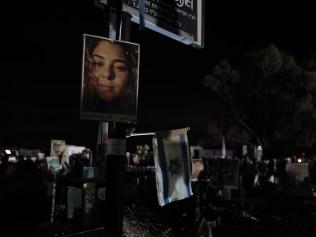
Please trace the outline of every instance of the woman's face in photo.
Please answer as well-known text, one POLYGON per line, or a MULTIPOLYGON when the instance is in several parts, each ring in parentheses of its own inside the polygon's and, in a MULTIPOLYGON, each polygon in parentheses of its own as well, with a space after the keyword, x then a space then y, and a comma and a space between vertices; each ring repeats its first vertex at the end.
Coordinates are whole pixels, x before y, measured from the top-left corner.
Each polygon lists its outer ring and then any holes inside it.
POLYGON ((55 140, 53 143, 53 150, 55 155, 59 157, 59 156, 63 155, 63 154, 65 150, 65 143, 63 141, 55 140))
POLYGON ((94 49, 92 54, 93 58, 93 72, 95 80, 94 82, 97 94, 102 101, 110 102, 121 96, 127 88, 129 75, 129 72, 127 64, 126 57, 122 48, 119 44, 114 44, 110 42, 106 41, 100 41, 96 48, 94 49))

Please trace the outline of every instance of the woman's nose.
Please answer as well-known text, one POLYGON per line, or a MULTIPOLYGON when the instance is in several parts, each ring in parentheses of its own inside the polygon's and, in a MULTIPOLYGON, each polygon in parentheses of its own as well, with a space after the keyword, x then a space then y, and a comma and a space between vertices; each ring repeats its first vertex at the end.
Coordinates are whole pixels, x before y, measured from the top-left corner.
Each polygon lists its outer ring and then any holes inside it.
POLYGON ((113 80, 114 78, 114 73, 113 66, 109 65, 105 65, 107 66, 104 66, 104 68, 102 72, 102 76, 106 79, 109 80, 113 80))

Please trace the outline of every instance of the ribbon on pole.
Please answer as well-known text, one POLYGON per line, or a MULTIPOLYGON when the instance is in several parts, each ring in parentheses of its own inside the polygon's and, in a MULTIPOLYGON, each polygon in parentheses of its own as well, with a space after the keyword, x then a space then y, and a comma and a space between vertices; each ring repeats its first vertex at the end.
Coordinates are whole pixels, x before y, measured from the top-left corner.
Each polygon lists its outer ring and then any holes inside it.
POLYGON ((139 0, 139 29, 142 30, 144 29, 145 25, 145 17, 144 19, 145 11, 145 0, 139 0))

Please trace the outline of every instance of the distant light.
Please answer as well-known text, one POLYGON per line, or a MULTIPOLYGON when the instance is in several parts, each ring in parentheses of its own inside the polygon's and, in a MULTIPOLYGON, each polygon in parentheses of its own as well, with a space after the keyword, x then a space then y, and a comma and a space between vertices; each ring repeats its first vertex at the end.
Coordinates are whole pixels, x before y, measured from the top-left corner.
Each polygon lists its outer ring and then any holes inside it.
POLYGON ((88 187, 88 184, 86 183, 83 184, 83 189, 86 191, 88 187))
POLYGON ((13 162, 13 163, 17 162, 17 160, 15 156, 9 156, 8 158, 8 162, 13 162))
POLYGON ((5 149, 5 153, 8 155, 12 154, 10 153, 12 152, 8 149, 5 149))
POLYGON ((300 159, 299 157, 297 161, 299 162, 297 163, 299 163, 303 162, 302 161, 301 157, 300 159))

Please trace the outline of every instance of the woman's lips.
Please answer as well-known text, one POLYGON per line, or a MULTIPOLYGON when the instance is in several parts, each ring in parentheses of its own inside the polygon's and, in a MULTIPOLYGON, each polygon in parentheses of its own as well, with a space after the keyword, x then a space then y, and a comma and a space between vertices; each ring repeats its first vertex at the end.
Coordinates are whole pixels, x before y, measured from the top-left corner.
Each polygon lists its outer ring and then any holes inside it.
POLYGON ((110 91, 114 89, 114 87, 113 86, 99 85, 99 87, 101 90, 110 91))

